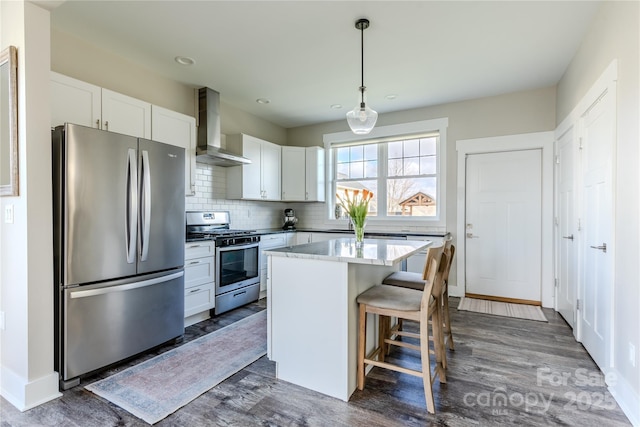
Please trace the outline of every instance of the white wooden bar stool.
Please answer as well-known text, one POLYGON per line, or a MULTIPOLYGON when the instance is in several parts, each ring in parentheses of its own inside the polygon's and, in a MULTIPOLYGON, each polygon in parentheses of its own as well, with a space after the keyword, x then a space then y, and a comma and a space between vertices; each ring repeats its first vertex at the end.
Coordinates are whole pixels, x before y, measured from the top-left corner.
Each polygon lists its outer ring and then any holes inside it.
POLYGON ((438 362, 439 358, 436 353, 436 364, 433 376, 430 368, 429 325, 431 319, 435 353, 443 352, 438 343, 443 343, 441 334, 442 328, 433 327, 442 324, 438 303, 433 295, 434 284, 441 282, 441 272, 440 265, 443 251, 443 247, 429 248, 427 258, 429 275, 425 278, 427 285, 421 290, 392 286, 377 285, 360 294, 357 298, 359 310, 358 363, 357 385, 359 390, 363 390, 365 382, 365 369, 367 365, 371 365, 417 376, 422 378, 427 409, 429 413, 435 413, 435 405, 432 389, 432 385, 437 376, 442 384, 446 382, 444 367, 438 362), (396 345, 420 351, 422 370, 418 371, 393 364, 385 361, 386 348, 388 344, 396 345), (403 336, 408 336, 419 339, 419 345, 388 339, 388 325, 390 316, 419 322, 420 328, 419 335, 401 331, 403 336), (380 325, 378 346, 366 356, 366 317, 367 313, 380 315, 380 325))

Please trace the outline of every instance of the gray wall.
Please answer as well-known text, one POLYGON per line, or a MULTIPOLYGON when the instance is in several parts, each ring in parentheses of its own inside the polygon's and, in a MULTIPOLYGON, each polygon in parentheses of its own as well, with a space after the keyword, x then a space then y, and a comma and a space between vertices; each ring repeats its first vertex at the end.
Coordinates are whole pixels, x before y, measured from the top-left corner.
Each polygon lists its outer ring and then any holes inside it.
MULTIPOLYGON (((51 69, 62 74, 148 102, 175 111, 196 117, 196 101, 195 88, 163 77, 150 70, 141 67, 118 56, 89 44, 68 34, 53 30, 51 34, 51 69)), ((222 92, 221 97, 221 129, 224 134, 246 133, 281 145, 286 145, 286 129, 240 110, 226 103, 222 92)))

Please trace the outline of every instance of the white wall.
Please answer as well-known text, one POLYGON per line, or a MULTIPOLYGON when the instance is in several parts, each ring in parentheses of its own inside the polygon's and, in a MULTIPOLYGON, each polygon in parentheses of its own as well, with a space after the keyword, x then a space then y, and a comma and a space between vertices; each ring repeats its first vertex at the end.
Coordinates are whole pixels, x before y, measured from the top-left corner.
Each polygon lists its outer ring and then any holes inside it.
POLYGON ((608 1, 602 4, 592 24, 579 49, 558 85, 557 96, 557 123, 565 119, 611 62, 616 58, 618 67, 617 96, 617 143, 615 161, 615 215, 614 306, 613 367, 616 377, 611 385, 612 393, 635 425, 640 425, 640 306, 639 278, 640 274, 640 222, 637 215, 640 210, 640 174, 638 168, 640 157, 640 66, 640 2, 608 1), (629 343, 635 347, 636 366, 632 366, 629 359, 629 343))
POLYGON ((32 4, 21 1, 2 1, 0 5, 1 49, 13 44, 18 50, 18 79, 19 193, 18 197, 5 197, 0 200, 2 212, 7 205, 14 205, 14 224, 0 223, 0 275, 0 309, 5 315, 5 329, 0 331, 0 383, 2 396, 19 409, 25 410, 58 396, 58 376, 53 369, 53 291, 52 222, 49 214, 52 210, 51 177, 49 89, 49 12, 32 4))

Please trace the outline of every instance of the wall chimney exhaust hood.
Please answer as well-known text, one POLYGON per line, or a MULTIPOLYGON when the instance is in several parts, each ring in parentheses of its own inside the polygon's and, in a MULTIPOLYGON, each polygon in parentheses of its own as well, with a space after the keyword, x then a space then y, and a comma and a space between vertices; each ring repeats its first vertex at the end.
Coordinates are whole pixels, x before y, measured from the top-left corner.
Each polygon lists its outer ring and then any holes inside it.
POLYGON ((250 164, 251 160, 221 148, 220 111, 220 96, 218 92, 205 87, 199 89, 199 122, 197 142, 196 159, 197 162, 226 167, 246 164, 250 164))

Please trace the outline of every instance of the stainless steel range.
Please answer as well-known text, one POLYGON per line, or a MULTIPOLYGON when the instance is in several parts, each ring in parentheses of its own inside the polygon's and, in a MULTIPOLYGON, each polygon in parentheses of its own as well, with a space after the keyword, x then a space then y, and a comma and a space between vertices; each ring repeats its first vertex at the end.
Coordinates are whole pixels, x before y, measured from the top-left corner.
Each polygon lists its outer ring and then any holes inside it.
POLYGON ((187 242, 206 240, 214 240, 215 248, 215 303, 214 314, 219 314, 248 303, 258 300, 260 289, 260 256, 259 244, 260 238, 255 230, 236 230, 230 229, 230 219, 229 212, 223 211, 187 211, 186 216, 186 238, 187 242))

